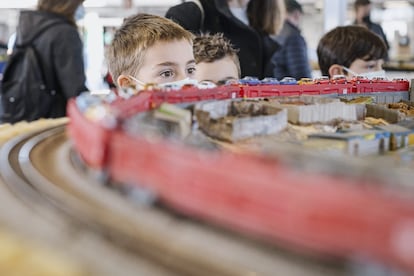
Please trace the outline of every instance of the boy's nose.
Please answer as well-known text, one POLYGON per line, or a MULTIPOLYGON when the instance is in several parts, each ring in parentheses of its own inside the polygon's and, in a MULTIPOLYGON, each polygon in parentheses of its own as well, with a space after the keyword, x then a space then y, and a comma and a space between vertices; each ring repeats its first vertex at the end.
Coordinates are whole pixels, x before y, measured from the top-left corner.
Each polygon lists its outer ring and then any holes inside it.
POLYGON ((184 71, 178 74, 177 75, 176 80, 179 81, 177 80, 182 80, 188 77, 188 73, 187 75, 186 71, 184 71))

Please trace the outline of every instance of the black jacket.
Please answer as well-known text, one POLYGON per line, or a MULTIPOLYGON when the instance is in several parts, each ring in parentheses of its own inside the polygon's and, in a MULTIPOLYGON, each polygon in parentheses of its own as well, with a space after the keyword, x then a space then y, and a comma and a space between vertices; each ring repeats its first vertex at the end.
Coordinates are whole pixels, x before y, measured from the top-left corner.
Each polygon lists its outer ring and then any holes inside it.
MULTIPOLYGON (((387 50, 391 49, 390 48, 390 46, 384 31, 383 30, 380 24, 375 23, 368 19, 368 22, 365 22, 366 27, 370 30, 375 33, 382 38, 386 46, 387 50)), ((354 21, 354 25, 360 25, 355 21, 354 21)))
POLYGON ((382 25, 376 24, 378 23, 371 22, 368 26, 369 29, 378 35, 382 38, 388 50, 390 49, 390 46, 386 36, 381 26, 382 25))
POLYGON ((172 7, 166 12, 166 17, 175 21, 186 29, 196 33, 203 32, 216 33, 220 32, 231 41, 235 48, 239 49, 239 56, 242 76, 255 76, 261 78, 267 75, 265 72, 270 60, 270 54, 277 48, 277 44, 273 41, 269 39, 267 35, 263 35, 234 17, 229 8, 226 1, 220 0, 200 0, 204 10, 204 22, 201 22, 202 14, 198 6, 193 2, 186 2, 172 7))
POLYGON ((74 97, 87 90, 85 83, 86 79, 84 70, 83 55, 83 46, 77 28, 62 16, 52 13, 41 11, 22 11, 20 14, 16 37, 16 45, 21 45, 31 40, 40 29, 49 24, 54 25, 34 39, 33 43, 42 61, 47 83, 50 88, 56 90, 57 94, 56 101, 52 109, 48 113, 47 117, 52 118, 61 117, 66 115, 66 105, 69 98, 74 97))
POLYGON ((307 53, 307 47, 306 42, 298 28, 286 20, 281 32, 274 39, 282 46, 279 50, 275 52, 272 58, 272 62, 274 66, 273 76, 279 79, 288 76, 298 79, 306 77, 311 78, 311 71, 307 53))

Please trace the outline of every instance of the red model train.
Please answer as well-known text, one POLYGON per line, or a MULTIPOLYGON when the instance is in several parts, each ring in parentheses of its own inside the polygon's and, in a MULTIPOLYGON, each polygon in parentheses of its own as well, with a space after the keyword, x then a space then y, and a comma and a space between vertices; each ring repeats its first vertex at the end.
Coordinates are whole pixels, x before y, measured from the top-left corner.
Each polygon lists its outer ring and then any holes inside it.
MULTIPOLYGON (((414 200, 409 193, 392 192, 372 179, 314 172, 293 167, 277 159, 250 153, 239 154, 226 151, 211 151, 200 149, 164 139, 149 140, 143 136, 126 134, 121 127, 105 128, 100 124, 87 119, 78 108, 76 101, 72 100, 67 107, 70 120, 68 131, 75 148, 88 166, 105 171, 115 182, 144 187, 156 193, 159 198, 175 210, 264 239, 300 250, 344 258, 366 257, 403 270, 414 272, 414 200)), ((321 94, 340 94, 346 89, 348 93, 377 92, 403 92, 408 94, 409 82, 368 84, 364 83, 256 86, 225 86, 203 90, 193 88, 177 91, 155 91, 143 92, 127 100, 118 100, 110 106, 120 122, 131 115, 159 106, 162 102, 179 103, 215 99, 242 98, 305 94, 310 91, 321 94)))

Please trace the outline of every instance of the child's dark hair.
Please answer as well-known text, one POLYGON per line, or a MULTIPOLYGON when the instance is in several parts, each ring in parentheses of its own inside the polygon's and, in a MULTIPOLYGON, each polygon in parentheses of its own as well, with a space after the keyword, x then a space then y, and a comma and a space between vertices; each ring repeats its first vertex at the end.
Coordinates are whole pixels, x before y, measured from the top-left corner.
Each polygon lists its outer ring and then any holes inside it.
POLYGON ((365 61, 383 59, 387 56, 387 49, 385 44, 381 38, 376 34, 364 27, 358 26, 339 26, 327 33, 320 39, 317 50, 319 65, 322 75, 329 75, 329 69, 332 65, 336 64, 348 67, 357 59, 361 59, 365 61))

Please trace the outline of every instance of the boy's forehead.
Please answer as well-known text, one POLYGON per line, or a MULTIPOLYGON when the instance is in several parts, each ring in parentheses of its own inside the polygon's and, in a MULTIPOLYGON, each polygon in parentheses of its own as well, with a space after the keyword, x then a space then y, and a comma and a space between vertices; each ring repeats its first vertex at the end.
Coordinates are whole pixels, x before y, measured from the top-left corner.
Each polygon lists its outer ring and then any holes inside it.
POLYGON ((186 39, 178 39, 174 40, 162 41, 157 41, 146 50, 144 57, 144 64, 150 64, 155 66, 158 64, 169 63, 167 62, 180 64, 182 63, 186 63, 194 60, 193 50, 191 42, 186 39))
POLYGON ((378 62, 382 61, 383 63, 383 59, 381 58, 379 58, 375 56, 370 53, 364 56, 359 58, 360 59, 364 61, 365 62, 378 62))
POLYGON ((359 58, 355 60, 351 63, 351 67, 352 65, 357 66, 363 66, 367 64, 377 64, 382 65, 384 61, 382 60, 384 59, 368 59, 368 60, 363 58, 359 58))
POLYGON ((233 60, 228 56, 227 57, 211 62, 201 62, 197 64, 197 69, 195 73, 196 78, 200 81, 207 80, 212 81, 217 83, 222 80, 229 79, 238 79, 238 71, 237 66, 233 60))

